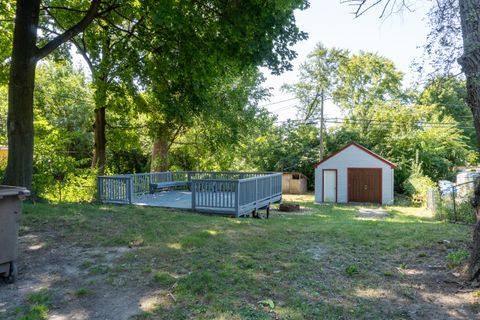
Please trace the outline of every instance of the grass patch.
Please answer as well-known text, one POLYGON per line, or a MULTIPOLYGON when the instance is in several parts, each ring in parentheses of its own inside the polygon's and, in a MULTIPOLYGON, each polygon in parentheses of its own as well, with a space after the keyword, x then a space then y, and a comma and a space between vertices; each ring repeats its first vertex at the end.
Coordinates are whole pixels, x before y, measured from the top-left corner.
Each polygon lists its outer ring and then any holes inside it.
POLYGON ((452 252, 447 255, 447 265, 449 269, 452 269, 459 266, 463 263, 466 262, 469 256, 469 252, 465 250, 457 250, 459 251, 452 252))
POLYGON ((215 288, 215 277, 212 272, 206 271, 198 271, 200 272, 195 272, 184 278, 179 282, 178 289, 175 291, 177 292, 194 295, 204 295, 212 292, 215 288))
POLYGON ((73 292, 73 295, 78 298, 82 298, 93 294, 93 291, 91 289, 85 288, 79 288, 73 292))
POLYGON ((155 272, 153 278, 156 283, 167 286, 173 285, 176 281, 176 279, 167 273, 163 272, 155 272))
POLYGON ((20 320, 47 320, 48 318, 49 309, 51 305, 51 295, 49 291, 45 290, 42 290, 37 292, 31 293, 26 296, 26 305, 20 307, 18 311, 20 320))
MULTIPOLYGON (((470 226, 440 222, 425 214, 424 209, 396 206, 385 207, 389 212, 388 217, 380 220, 356 219, 358 207, 338 205, 315 205, 311 195, 296 197, 285 196, 287 202, 295 202, 309 209, 299 214, 273 214, 270 220, 228 218, 145 207, 75 204, 50 205, 44 204, 25 204, 22 233, 49 234, 43 241, 52 246, 62 243, 88 247, 129 246, 135 248, 117 258, 105 253, 100 264, 88 260, 80 264, 80 269, 89 271, 85 276, 95 280, 95 294, 104 294, 98 288, 104 282, 107 289, 145 286, 145 292, 168 291, 172 296, 162 293, 162 298, 153 310, 136 318, 141 319, 233 319, 397 319, 408 318, 409 306, 420 294, 416 294, 424 270, 433 265, 444 265, 447 252, 453 251, 447 258, 448 263, 459 264, 464 255, 457 251, 466 247, 471 238, 470 226), (413 278, 402 273, 417 272, 413 278)), ((38 305, 36 313, 48 312, 49 302, 39 300, 38 304, 29 303, 28 308, 38 305)), ((83 286, 89 287, 87 279, 83 286)))
POLYGON ((350 276, 351 276, 355 275, 359 273, 358 267, 354 264, 349 264, 351 265, 348 265, 345 269, 346 274, 350 276))

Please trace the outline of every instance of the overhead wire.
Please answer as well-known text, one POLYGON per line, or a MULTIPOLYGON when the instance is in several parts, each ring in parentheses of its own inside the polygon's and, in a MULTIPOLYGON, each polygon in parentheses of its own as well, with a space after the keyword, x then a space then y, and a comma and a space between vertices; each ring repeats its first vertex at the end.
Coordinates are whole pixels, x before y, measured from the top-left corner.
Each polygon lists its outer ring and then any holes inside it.
POLYGON ((285 100, 277 101, 265 104, 266 105, 262 105, 259 107, 265 107, 278 104, 285 102, 296 100, 298 100, 298 98, 294 97, 292 98, 290 98, 285 100))

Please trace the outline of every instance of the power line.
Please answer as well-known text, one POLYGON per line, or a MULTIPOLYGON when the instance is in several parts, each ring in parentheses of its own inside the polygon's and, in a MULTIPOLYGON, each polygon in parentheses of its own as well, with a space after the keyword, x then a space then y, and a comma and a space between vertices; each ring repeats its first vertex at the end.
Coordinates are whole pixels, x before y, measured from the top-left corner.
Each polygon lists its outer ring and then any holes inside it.
MULTIPOLYGON (((327 123, 340 124, 352 123, 353 124, 365 124, 388 127, 396 126, 405 125, 429 126, 433 128, 449 128, 470 129, 474 129, 474 127, 463 126, 459 126, 458 123, 450 122, 439 122, 423 121, 419 120, 407 121, 381 120, 371 119, 372 120, 364 119, 359 119, 337 118, 326 118, 323 120, 327 123)), ((275 121, 275 123, 294 123, 313 124, 317 124, 320 119, 318 118, 312 118, 306 121, 299 119, 291 119, 280 121, 275 121)))
POLYGON ((298 106, 294 104, 290 105, 289 105, 278 108, 270 111, 272 113, 283 111, 296 107, 298 106))
POLYGON ((261 107, 265 107, 278 104, 285 102, 296 100, 297 100, 299 99, 295 97, 293 98, 292 98, 284 100, 274 102, 270 103, 260 106, 261 107))

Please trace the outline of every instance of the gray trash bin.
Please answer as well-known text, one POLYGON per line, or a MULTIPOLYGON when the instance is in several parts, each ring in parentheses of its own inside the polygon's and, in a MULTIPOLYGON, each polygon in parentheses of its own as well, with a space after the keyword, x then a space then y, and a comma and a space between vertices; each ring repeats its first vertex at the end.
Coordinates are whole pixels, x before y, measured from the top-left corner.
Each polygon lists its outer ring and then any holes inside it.
POLYGON ((10 283, 15 282, 17 274, 17 269, 15 261, 17 257, 18 237, 18 232, 22 209, 22 201, 31 194, 26 188, 7 186, 0 185, 0 278, 3 278, 5 282, 10 283))

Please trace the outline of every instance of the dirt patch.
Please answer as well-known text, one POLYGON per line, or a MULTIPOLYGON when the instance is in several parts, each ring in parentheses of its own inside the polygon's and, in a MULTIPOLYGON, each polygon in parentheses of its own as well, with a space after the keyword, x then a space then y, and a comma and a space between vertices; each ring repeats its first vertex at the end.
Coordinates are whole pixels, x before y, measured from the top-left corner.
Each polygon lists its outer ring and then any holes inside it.
POLYGON ((294 211, 290 212, 282 211, 277 208, 271 209, 272 212, 277 215, 309 215, 313 213, 313 211, 312 209, 308 207, 300 206, 298 211, 294 211))
POLYGON ((91 319, 127 319, 144 311, 141 301, 154 301, 155 292, 145 283, 131 282, 128 277, 128 272, 116 272, 123 267, 118 261, 126 255, 134 253, 135 249, 124 247, 102 247, 86 248, 73 245, 62 245, 48 247, 40 235, 29 234, 20 238, 19 273, 18 281, 13 285, 0 284, 0 319, 15 319, 19 317, 13 311, 26 303, 26 298, 29 294, 43 290, 47 291, 51 296, 52 303, 50 307, 49 319, 72 319, 76 320, 91 319), (82 291, 86 293, 81 296, 75 293, 82 291))
POLYGON ((322 260, 323 259, 328 255, 328 251, 326 248, 320 247, 313 247, 308 250, 313 260, 318 261, 322 260))
POLYGON ((360 218, 371 219, 384 219, 388 217, 390 213, 386 210, 381 208, 359 208, 356 214, 356 217, 360 218))

